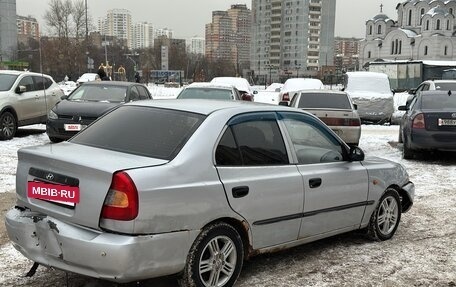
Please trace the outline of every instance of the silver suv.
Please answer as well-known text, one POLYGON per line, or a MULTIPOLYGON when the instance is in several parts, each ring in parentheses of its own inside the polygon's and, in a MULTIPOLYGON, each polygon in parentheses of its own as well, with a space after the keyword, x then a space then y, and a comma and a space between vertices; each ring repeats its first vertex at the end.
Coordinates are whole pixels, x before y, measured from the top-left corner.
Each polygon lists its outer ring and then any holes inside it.
POLYGON ((28 125, 42 123, 46 122, 48 112, 60 99, 64 94, 63 92, 51 77, 47 75, 29 72, 18 71, 0 70, 0 140, 8 140, 13 138, 16 132, 18 127, 28 125))

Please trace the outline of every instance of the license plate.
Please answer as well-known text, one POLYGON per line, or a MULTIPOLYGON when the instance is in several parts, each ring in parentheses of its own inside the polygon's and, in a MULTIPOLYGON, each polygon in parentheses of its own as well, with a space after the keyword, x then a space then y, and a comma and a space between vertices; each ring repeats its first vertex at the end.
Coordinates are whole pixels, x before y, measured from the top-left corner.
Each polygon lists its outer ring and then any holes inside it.
POLYGON ((438 125, 441 126, 456 126, 456 119, 438 119, 438 125))
POLYGON ((87 127, 86 125, 76 124, 64 124, 64 127, 65 131, 80 131, 87 127))
POLYGON ((31 198, 45 200, 55 202, 66 205, 71 206, 75 206, 75 204, 79 203, 80 198, 79 187, 47 183, 35 181, 28 181, 27 194, 30 199, 31 198))

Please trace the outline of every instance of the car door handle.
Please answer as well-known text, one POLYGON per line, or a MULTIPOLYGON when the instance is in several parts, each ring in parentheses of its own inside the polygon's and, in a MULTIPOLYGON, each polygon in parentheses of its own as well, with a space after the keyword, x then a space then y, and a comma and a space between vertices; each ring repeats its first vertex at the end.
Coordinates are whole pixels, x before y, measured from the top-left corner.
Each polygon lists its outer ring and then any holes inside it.
POLYGON ((247 186, 240 186, 236 187, 233 187, 232 190, 232 194, 234 198, 240 198, 246 196, 249 192, 249 187, 247 186))
POLYGON ((313 178, 309 180, 309 184, 310 188, 315 188, 320 186, 322 182, 322 179, 320 178, 313 178))

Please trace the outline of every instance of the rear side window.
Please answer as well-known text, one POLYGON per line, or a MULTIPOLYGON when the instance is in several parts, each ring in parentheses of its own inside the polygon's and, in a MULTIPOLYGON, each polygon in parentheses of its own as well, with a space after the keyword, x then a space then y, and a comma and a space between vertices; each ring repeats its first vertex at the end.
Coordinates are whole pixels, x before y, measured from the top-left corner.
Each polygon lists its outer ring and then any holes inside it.
POLYGON ((246 166, 269 165, 280 165, 289 163, 285 145, 278 125, 273 115, 270 117, 261 117, 257 119, 250 118, 249 120, 230 125, 223 136, 216 151, 216 161, 218 165, 242 165, 246 166))
POLYGON ((351 109, 350 102, 346 94, 335 94, 327 93, 329 94, 319 93, 301 93, 300 100, 298 106, 299 108, 308 109, 316 109, 320 108, 325 109, 351 109))
POLYGON ((101 118, 89 127, 78 134, 70 140, 73 143, 85 145, 132 154, 168 160, 173 159, 179 152, 194 132, 206 117, 202 115, 187 112, 148 107, 134 106, 122 106, 101 118))
POLYGON ((45 90, 49 88, 52 84, 52 81, 49 79, 45 77, 37 76, 32 77, 34 78, 36 90, 45 90))

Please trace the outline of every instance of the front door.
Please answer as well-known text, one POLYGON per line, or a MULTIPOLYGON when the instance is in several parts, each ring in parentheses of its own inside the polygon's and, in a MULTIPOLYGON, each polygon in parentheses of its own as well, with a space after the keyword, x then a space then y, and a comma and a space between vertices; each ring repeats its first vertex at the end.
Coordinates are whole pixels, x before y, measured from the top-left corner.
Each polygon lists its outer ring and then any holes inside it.
POLYGON ((297 157, 297 166, 303 180, 305 199, 302 223, 300 230, 299 237, 304 238, 345 229, 351 229, 359 227, 367 204, 374 204, 367 201, 368 195, 368 182, 367 171, 360 162, 351 162, 347 160, 347 150, 336 138, 330 130, 315 119, 303 114, 293 113, 281 113, 285 127, 289 134, 297 157))

